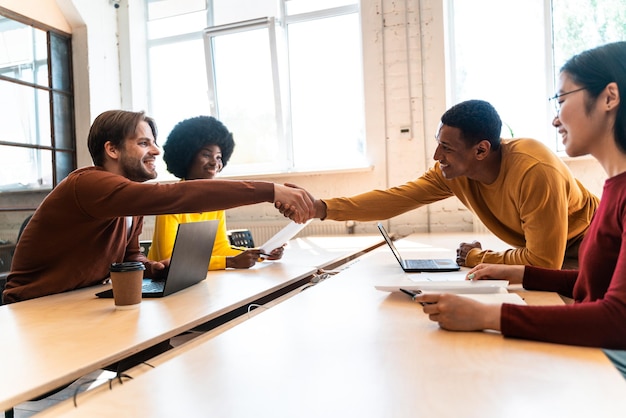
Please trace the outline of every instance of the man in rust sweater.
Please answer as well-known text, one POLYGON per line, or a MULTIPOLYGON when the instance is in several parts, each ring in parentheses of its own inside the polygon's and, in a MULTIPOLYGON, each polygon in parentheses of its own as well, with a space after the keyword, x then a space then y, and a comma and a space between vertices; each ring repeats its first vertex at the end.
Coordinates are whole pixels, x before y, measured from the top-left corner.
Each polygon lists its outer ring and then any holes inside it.
POLYGON ((55 188, 40 205, 24 231, 17 246, 3 296, 4 303, 11 303, 99 284, 107 279, 110 263, 126 261, 142 261, 146 266, 146 276, 157 277, 165 268, 170 260, 156 262, 147 260, 139 251, 139 238, 143 223, 143 215, 149 215, 211 211, 264 202, 286 201, 297 213, 295 220, 300 223, 314 215, 313 202, 304 190, 266 182, 254 181, 198 180, 172 184, 144 183, 156 177, 155 160, 160 153, 156 143, 156 127, 154 121, 140 112, 112 110, 98 116, 91 127, 88 139, 88 147, 95 166, 75 170, 55 188))

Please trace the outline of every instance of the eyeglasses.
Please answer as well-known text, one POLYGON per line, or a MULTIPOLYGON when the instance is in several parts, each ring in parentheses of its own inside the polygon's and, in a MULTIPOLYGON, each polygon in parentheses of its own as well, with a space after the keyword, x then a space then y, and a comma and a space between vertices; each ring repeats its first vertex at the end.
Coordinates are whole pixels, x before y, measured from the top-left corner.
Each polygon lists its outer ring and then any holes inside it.
POLYGON ((561 104, 558 99, 563 96, 567 95, 587 89, 585 88, 587 87, 582 87, 577 89, 566 92, 560 94, 556 94, 553 96, 548 98, 549 101, 552 102, 555 108, 556 116, 558 116, 560 111, 561 105, 561 104))

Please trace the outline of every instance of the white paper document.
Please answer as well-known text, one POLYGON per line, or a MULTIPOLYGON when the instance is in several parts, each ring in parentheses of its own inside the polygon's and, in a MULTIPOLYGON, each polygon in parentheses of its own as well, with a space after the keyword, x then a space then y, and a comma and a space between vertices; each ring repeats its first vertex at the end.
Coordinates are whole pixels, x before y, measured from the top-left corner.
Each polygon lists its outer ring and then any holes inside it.
POLYGON ((473 281, 465 280, 435 281, 416 281, 406 279, 402 280, 396 280, 385 283, 381 283, 375 286, 376 289, 383 291, 393 292, 397 291, 401 288, 409 290, 420 290, 425 293, 444 293, 469 294, 507 293, 507 287, 509 282, 506 280, 477 280, 473 281))
POLYGON ((522 297, 515 293, 498 293, 480 294, 477 293, 473 294, 459 294, 459 296, 467 297, 475 300, 482 303, 489 304, 495 304, 499 305, 503 303, 506 303, 522 305, 526 305, 526 303, 522 297))
POLYGON ((302 224, 299 224, 292 221, 283 228, 262 245, 259 248, 263 253, 268 254, 273 250, 285 244, 290 240, 310 223, 312 219, 302 224))

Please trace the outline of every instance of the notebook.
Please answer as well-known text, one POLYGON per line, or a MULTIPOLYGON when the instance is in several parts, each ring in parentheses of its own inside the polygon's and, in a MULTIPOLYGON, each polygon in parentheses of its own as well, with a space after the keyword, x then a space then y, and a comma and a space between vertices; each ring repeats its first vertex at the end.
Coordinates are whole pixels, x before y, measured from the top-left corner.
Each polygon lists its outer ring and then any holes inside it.
MULTIPOLYGON (((206 277, 219 221, 212 220, 208 221, 179 224, 168 271, 164 280, 153 280, 149 278, 144 278, 142 288, 142 298, 154 298, 167 296, 191 286, 205 279, 206 277)), ((101 298, 113 298, 112 289, 95 294, 101 298)))
POLYGON ((404 260, 387 232, 380 221, 378 224, 378 228, 394 255, 405 272, 441 272, 458 271, 460 268, 455 261, 448 259, 410 259, 404 260))

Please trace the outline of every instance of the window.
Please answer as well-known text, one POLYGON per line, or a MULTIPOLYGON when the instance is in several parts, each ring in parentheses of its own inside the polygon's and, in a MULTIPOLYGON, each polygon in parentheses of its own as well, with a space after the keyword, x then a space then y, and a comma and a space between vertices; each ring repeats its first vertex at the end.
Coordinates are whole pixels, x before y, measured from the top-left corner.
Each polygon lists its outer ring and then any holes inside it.
POLYGON ((49 190, 76 168, 70 36, 40 27, 31 21, 27 24, 10 17, 0 16, 0 112, 0 192, 27 190, 49 190))
POLYGON ((148 1, 148 38, 152 98, 150 112, 155 118, 163 135, 167 135, 177 121, 201 114, 209 114, 221 120, 233 132, 237 148, 224 172, 233 175, 241 175, 344 168, 366 166, 360 18, 358 2, 354 0, 212 0, 204 10, 204 1, 148 1), (172 84, 172 75, 176 73, 185 75, 172 84))
POLYGON ((448 0, 450 91, 450 102, 455 103, 469 99, 483 99, 492 103, 498 111, 504 123, 502 137, 532 137, 543 142, 555 151, 564 149, 551 123, 554 117, 554 110, 546 98, 554 94, 555 84, 559 69, 566 59, 583 50, 606 43, 626 39, 626 16, 623 12, 623 0, 605 0, 601 2, 590 0, 551 1, 547 0, 448 0))

